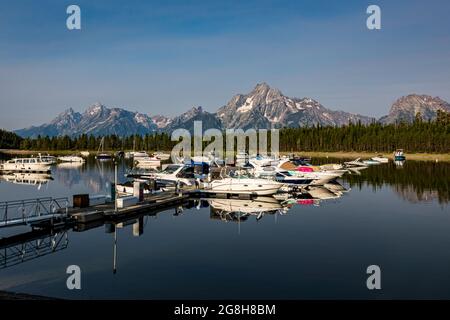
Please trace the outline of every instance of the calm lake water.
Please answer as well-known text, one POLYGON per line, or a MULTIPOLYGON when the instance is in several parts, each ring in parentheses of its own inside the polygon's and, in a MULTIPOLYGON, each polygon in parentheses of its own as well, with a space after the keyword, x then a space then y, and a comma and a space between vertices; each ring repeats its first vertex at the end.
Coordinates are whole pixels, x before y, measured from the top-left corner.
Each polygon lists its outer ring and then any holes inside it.
MULTIPOLYGON (((97 298, 152 299, 224 298, 228 299, 251 298, 255 299, 354 298, 450 298, 450 164, 407 161, 402 167, 392 163, 371 167, 356 174, 347 175, 327 189, 319 189, 282 203, 275 202, 252 203, 257 212, 267 205, 274 210, 241 217, 227 213, 227 208, 248 208, 248 204, 214 201, 191 201, 185 207, 147 215, 117 226, 116 231, 109 225, 100 225, 88 230, 71 229, 61 230, 52 235, 44 234, 33 240, 12 242, 7 239, 18 232, 28 232, 31 228, 0 229, 0 290, 74 299, 97 298), (82 290, 68 290, 66 286, 66 267, 78 264, 82 273, 82 290), (369 291, 366 286, 366 267, 377 264, 381 269, 381 290, 369 291), (45 250, 53 241, 56 250, 45 250)), ((114 176, 112 163, 99 163, 92 159, 82 166, 58 165, 53 167, 51 177, 2 177, 0 181, 0 201, 42 197, 71 197, 78 193, 107 194, 114 176)), ((119 178, 124 181, 124 173, 131 164, 123 162, 119 166, 119 178)))

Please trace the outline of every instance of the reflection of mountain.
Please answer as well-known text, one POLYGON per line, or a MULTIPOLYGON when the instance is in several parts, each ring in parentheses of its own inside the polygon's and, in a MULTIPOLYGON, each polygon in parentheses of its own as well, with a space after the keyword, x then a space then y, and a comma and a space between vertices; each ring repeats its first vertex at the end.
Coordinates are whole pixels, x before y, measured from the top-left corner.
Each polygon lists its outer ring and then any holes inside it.
POLYGON ((71 189, 75 185, 82 184, 89 188, 92 192, 97 193, 104 191, 107 184, 108 183, 114 180, 113 165, 112 163, 98 162, 93 159, 89 159, 90 161, 79 167, 57 165, 54 175, 58 182, 71 189))
POLYGON ((386 184, 394 187, 396 191, 402 198, 412 202, 429 201, 432 199, 437 199, 439 203, 448 203, 450 199, 450 163, 418 162, 420 161, 406 161, 399 171, 393 163, 377 166, 371 166, 360 175, 347 175, 343 178, 350 183, 350 187, 359 187, 360 189, 365 185, 371 186, 375 189, 380 189, 386 184), (411 195, 414 191, 415 196, 411 195))
POLYGON ((424 190, 424 191, 419 193, 415 191, 413 187, 411 186, 395 186, 394 189, 396 194, 403 199, 408 201, 409 202, 413 203, 426 202, 430 202, 434 201, 439 200, 439 195, 437 191, 424 190))

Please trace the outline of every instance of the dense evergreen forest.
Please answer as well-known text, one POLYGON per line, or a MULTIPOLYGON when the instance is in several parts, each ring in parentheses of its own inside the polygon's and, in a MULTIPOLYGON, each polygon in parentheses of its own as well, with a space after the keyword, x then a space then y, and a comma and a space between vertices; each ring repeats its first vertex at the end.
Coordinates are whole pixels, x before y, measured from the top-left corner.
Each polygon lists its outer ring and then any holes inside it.
POLYGON ((22 138, 17 135, 14 133, 10 132, 0 129, 0 149, 16 149, 20 148, 20 143, 21 145, 22 138))
MULTIPOLYGON (((387 125, 373 123, 369 125, 351 124, 341 127, 321 126, 297 128, 285 128, 280 131, 280 151, 321 151, 325 152, 342 151, 391 152, 398 148, 403 148, 406 152, 450 153, 450 113, 438 112, 437 120, 430 122, 422 121, 419 114, 413 124, 402 123, 387 125)), ((92 136, 84 135, 77 137, 54 137, 22 138, 11 132, 0 130, 0 148, 32 150, 97 150, 100 144, 101 138, 92 136)), ((147 150, 151 151, 160 150, 170 150, 177 142, 172 142, 168 133, 156 133, 143 136, 135 136, 121 137, 113 135, 105 136, 104 145, 105 150, 147 150)))

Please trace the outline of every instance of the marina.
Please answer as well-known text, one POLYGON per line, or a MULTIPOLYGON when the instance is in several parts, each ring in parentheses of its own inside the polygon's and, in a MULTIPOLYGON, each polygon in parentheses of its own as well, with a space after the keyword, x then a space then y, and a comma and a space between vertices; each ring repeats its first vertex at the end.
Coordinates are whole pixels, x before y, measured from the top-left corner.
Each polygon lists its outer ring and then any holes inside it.
MULTIPOLYGON (((51 172, 39 177, 41 184, 30 183, 39 173, 16 173, 29 176, 30 184, 0 177, 0 216, 2 223, 0 230, 0 290, 62 298, 93 297, 101 298, 204 297, 269 297, 274 293, 285 298, 328 297, 365 297, 366 293, 358 289, 358 277, 351 267, 375 259, 368 252, 393 241, 394 233, 385 228, 386 223, 405 235, 395 241, 404 251, 394 259, 399 268, 396 278, 404 274, 400 260, 414 259, 406 249, 422 240, 435 248, 430 252, 432 261, 444 266, 449 262, 435 241, 450 242, 446 232, 449 191, 438 181, 450 172, 449 164, 406 161, 400 167, 391 160, 386 164, 355 166, 359 161, 332 159, 303 159, 300 173, 313 174, 325 170, 342 172, 337 178, 320 185, 309 183, 294 187, 266 178, 245 178, 242 167, 223 169, 211 167, 203 162, 193 162, 186 164, 163 164, 164 168, 146 169, 135 168, 134 160, 122 158, 116 161, 100 161, 91 156, 82 164, 63 163, 51 166, 51 172), (65 270, 74 254, 90 285, 86 291, 75 292, 64 290, 65 270), (277 183, 285 185, 270 196, 228 188, 227 180, 238 181, 257 190, 259 183, 277 183), (329 271, 329 266, 320 263, 331 258, 331 264, 350 285, 346 290, 329 292, 330 283, 339 283, 329 271), (432 223, 434 238, 425 238, 429 228, 419 232, 414 221, 429 221, 428 211, 440 226, 432 223), (289 266, 284 272, 288 275, 277 281, 268 278, 280 265, 289 266), (344 244, 354 258, 339 260, 339 247, 344 244), (252 272, 226 274, 237 265, 252 272), (42 262, 52 271, 47 275, 36 269, 42 262), (33 278, 10 285, 5 280, 25 277, 33 278), (191 277, 185 278, 174 266, 189 270, 191 277), (131 281, 133 289, 125 294, 120 288, 131 281), (422 172, 430 170, 435 173, 423 181, 422 172), (210 187, 215 182, 227 185, 226 189, 210 187), (383 240, 377 236, 379 227, 385 230, 383 240), (227 286, 238 282, 250 284, 244 287, 227 286), (270 288, 262 286, 261 278, 270 283, 270 288), (118 193, 120 186, 128 186, 124 192, 118 193), (301 290, 301 283, 307 283, 308 287, 301 290), (17 199, 16 194, 22 195, 25 200, 17 199), (299 289, 286 289, 295 284, 299 289), (5 220, 5 206, 9 217, 5 220), (325 233, 318 231, 324 228, 329 230, 325 233), (248 260, 249 249, 253 260, 248 260), (123 200, 113 201, 113 196, 123 200)), ((386 289, 385 297, 416 297, 407 285, 386 289)), ((381 264, 388 265, 391 258, 376 251, 375 258, 381 264)), ((426 292, 444 298, 447 294, 434 286, 426 292)), ((419 266, 408 271, 408 278, 424 271, 419 266)), ((272 171, 286 171, 271 160, 272 171)))

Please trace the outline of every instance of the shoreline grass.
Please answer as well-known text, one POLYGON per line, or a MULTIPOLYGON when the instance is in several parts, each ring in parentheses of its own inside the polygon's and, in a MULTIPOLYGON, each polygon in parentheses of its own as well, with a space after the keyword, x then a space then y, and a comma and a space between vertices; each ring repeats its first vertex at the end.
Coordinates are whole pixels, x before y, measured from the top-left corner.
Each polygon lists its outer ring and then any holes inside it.
MULTIPOLYGON (((302 156, 328 158, 344 158, 355 159, 357 158, 368 159, 378 155, 389 158, 391 161, 394 158, 393 153, 356 152, 305 152, 299 151, 294 153, 302 156)), ((406 158, 407 160, 424 161, 437 161, 450 162, 450 153, 443 154, 421 153, 405 153, 406 158)), ((281 152, 282 155, 286 155, 292 152, 281 152)))
MULTIPOLYGON (((280 152, 281 155, 295 154, 303 156, 326 158, 337 158, 354 159, 358 158, 367 159, 376 156, 380 154, 392 160, 393 160, 393 153, 384 153, 362 152, 347 152, 343 151, 339 152, 322 152, 300 151, 293 152, 280 152)), ((76 154, 82 151, 74 150, 42 151, 11 149, 0 149, 0 153, 11 155, 37 155, 38 153, 45 154, 59 155, 76 154)), ((406 153, 407 160, 426 161, 437 161, 450 162, 450 153, 441 154, 425 153, 406 153)), ((91 154, 95 154, 98 150, 90 150, 91 154)), ((162 151, 165 152, 170 153, 170 151, 162 151)))

